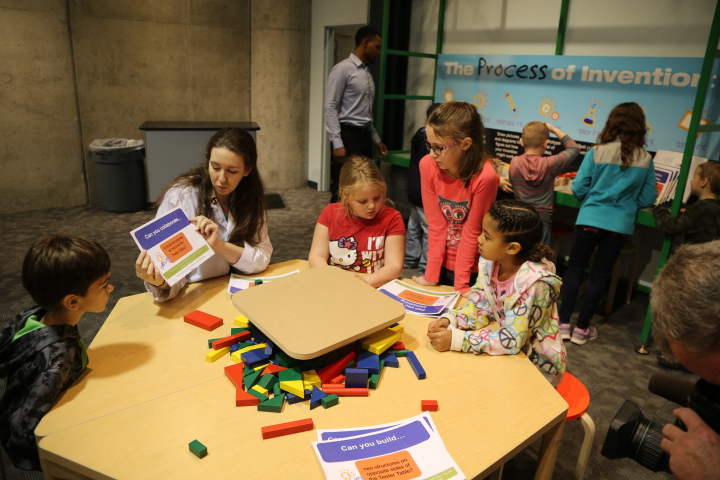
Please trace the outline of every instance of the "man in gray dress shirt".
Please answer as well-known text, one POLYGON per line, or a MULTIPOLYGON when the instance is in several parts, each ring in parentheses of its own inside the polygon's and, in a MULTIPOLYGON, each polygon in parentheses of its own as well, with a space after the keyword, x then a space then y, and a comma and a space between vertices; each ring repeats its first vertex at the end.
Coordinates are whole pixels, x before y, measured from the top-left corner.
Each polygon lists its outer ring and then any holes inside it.
POLYGON ((328 78, 325 105, 325 121, 333 152, 331 164, 331 203, 338 202, 338 191, 340 170, 347 157, 354 154, 359 154, 372 158, 372 144, 376 146, 380 157, 386 156, 387 151, 373 125, 372 106, 375 93, 375 87, 372 75, 369 71, 368 64, 373 62, 379 57, 382 39, 378 31, 368 25, 359 29, 355 35, 356 47, 354 53, 334 66, 328 78))

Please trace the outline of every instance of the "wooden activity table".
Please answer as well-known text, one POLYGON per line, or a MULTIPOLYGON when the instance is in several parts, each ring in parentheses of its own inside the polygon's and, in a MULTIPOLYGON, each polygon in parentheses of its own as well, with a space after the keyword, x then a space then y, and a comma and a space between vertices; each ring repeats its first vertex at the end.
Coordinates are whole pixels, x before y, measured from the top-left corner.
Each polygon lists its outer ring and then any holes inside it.
MULTIPOLYGON (((307 402, 285 406, 281 414, 256 411, 255 407, 234 407, 234 388, 222 370, 233 362, 227 355, 214 363, 206 363, 207 339, 227 333, 236 313, 226 292, 227 276, 190 286, 182 297, 158 306, 147 293, 120 300, 88 350, 93 370, 72 386, 55 408, 44 418, 36 431, 43 465, 47 479, 230 478, 325 478, 310 443, 317 438, 313 431, 262 441, 260 427, 312 417, 317 429, 368 426, 402 420, 420 414, 420 400, 438 400, 439 411, 431 413, 448 450, 468 478, 487 476, 542 435, 543 439, 535 479, 551 479, 568 406, 525 356, 493 356, 434 351, 426 337, 428 318, 407 314, 401 322, 405 329, 402 340, 415 353, 428 374, 426 380, 418 380, 406 360, 400 357, 400 369, 385 368, 377 390, 372 390, 369 397, 342 397, 338 406, 310 410, 307 402), (182 316, 197 308, 225 318, 225 325, 212 333, 184 324, 182 316), (208 455, 200 460, 188 451, 188 443, 196 439, 208 447, 208 455)), ((308 267, 306 261, 293 261, 272 266, 263 274, 270 276, 308 267)), ((450 287, 433 287, 446 292, 450 287)))

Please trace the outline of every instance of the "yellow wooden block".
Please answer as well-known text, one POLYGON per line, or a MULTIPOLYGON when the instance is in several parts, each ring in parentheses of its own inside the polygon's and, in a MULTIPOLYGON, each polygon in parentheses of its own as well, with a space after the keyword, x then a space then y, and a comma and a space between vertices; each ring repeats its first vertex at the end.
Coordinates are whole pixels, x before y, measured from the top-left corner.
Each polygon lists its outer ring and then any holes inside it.
POLYGON ((246 328, 248 328, 249 324, 249 321, 247 317, 242 314, 234 318, 234 324, 239 327, 246 328))
POLYGON ((305 386, 304 388, 309 389, 312 387, 316 386, 320 389, 322 382, 320 378, 317 374, 315 370, 308 370, 302 372, 303 382, 305 386))
MULTIPOLYGON (((241 357, 242 353, 255 349, 262 348, 264 349, 266 345, 265 342, 257 345, 253 345, 237 350, 231 354, 232 360, 236 363, 242 363, 242 359, 241 357)), ((263 369, 267 364, 262 367, 263 369)), ((257 370, 258 368, 254 369, 257 370)))
POLYGON ((362 348, 378 355, 382 353, 388 349, 401 338, 402 332, 397 332, 388 328, 389 329, 382 330, 364 339, 362 343, 362 348))
POLYGON ((293 394, 300 397, 304 397, 304 384, 302 380, 295 380, 289 381, 280 382, 280 389, 293 394))
POLYGON ((268 366, 271 362, 268 362, 268 363, 258 366, 254 367, 253 370, 256 371, 261 370, 268 366))
POLYGON ((251 389, 261 393, 266 396, 268 396, 268 390, 256 384, 251 389))
POLYGON ((258 349, 263 349, 266 347, 266 343, 259 343, 261 344, 253 345, 237 350, 237 352, 241 353, 241 354, 251 350, 258 349))
POLYGON ((230 347, 225 347, 218 350, 213 350, 207 353, 206 356, 206 360, 211 363, 216 361, 218 359, 226 354, 230 352, 230 347))
POLYGON ((395 325, 387 328, 389 328, 389 329, 399 333, 403 333, 404 331, 404 326, 400 324, 395 325))

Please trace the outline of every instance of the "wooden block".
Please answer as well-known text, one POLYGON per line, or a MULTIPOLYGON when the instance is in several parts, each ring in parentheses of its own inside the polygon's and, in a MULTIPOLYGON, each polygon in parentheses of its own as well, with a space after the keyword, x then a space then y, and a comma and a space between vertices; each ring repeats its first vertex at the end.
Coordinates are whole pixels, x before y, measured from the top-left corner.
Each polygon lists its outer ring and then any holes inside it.
POLYGON ((206 361, 212 363, 226 354, 228 354, 230 350, 230 347, 225 347, 218 350, 214 350, 206 354, 206 361))
POLYGON ((361 344, 362 348, 378 355, 389 349, 393 345, 401 338, 402 331, 398 332, 390 328, 386 328, 364 339, 361 344))
POLYGON ((212 344, 212 348, 216 350, 235 344, 240 343, 252 337, 250 331, 243 332, 216 340, 212 344))
POLYGON ((314 386, 320 386, 322 382, 321 382, 320 378, 317 374, 316 370, 307 370, 302 372, 302 378, 305 388, 310 388, 314 386))
POLYGON ((242 327, 234 327, 232 328, 231 329, 231 335, 232 335, 243 332, 244 331, 248 331, 248 328, 242 327))
POLYGON ((426 373, 416 356, 415 353, 410 351, 408 352, 406 357, 410 364, 418 379, 421 380, 426 378, 426 373))
POLYGON ((345 388, 335 385, 328 385, 323 385, 323 390, 327 395, 334 394, 341 396, 369 396, 369 388, 345 388))
POLYGON ((438 402, 435 400, 422 400, 421 403, 421 410, 424 411, 438 411, 438 402))
POLYGON ((193 441, 189 443, 189 449, 193 454, 199 458, 202 458, 207 455, 208 451, 207 452, 207 447, 197 440, 193 440, 193 441))
POLYGON ((334 394, 331 394, 326 396, 321 399, 321 403, 324 408, 329 408, 338 404, 339 403, 339 399, 338 395, 334 394))
POLYGON ((266 346, 264 350, 265 353, 269 355, 271 355, 274 347, 274 344, 268 339, 266 342, 266 346))
POLYGON ((281 389, 280 384, 279 382, 276 382, 273 387, 273 389, 272 391, 274 396, 277 396, 282 394, 283 393, 281 389))
POLYGON ((318 388, 313 388, 311 393, 310 404, 310 408, 311 410, 321 405, 321 400, 328 395, 318 388))
POLYGON ((223 338, 224 337, 220 337, 218 338, 208 339, 208 348, 212 348, 212 342, 221 338, 223 338))
POLYGON ((338 376, 332 379, 328 382, 326 383, 336 384, 340 384, 344 383, 345 379, 345 375, 338 375, 338 376))
POLYGON ((244 372, 244 364, 234 364, 224 368, 224 372, 227 377, 232 383, 235 387, 242 390, 244 386, 243 382, 244 372))
POLYGON ((370 376, 369 383, 369 388, 372 389, 377 389, 379 382, 380 378, 380 374, 375 374, 370 376))
POLYGON ((358 353, 357 368, 367 369, 369 374, 374 374, 379 373, 379 366, 380 359, 379 355, 377 355, 365 350, 362 350, 358 353))
POLYGON ((396 355, 391 351, 387 351, 380 356, 381 363, 382 361, 386 366, 394 368, 399 368, 399 362, 396 355))
POLYGON ((397 341, 391 348, 394 350, 400 350, 405 349, 404 343, 401 341, 397 341))
POLYGON ((263 439, 267 439, 313 430, 314 426, 312 418, 308 418, 306 419, 262 427, 261 431, 263 439))
POLYGON ((320 378, 322 383, 327 383, 330 379, 334 378, 342 372, 348 364, 356 358, 356 353, 353 351, 336 361, 324 367, 317 371, 317 373, 320 378))
POLYGON ((303 376, 301 370, 297 367, 293 368, 289 368, 278 373, 278 378, 281 382, 302 381, 303 376))
POLYGON ((241 314, 241 315, 236 316, 233 321, 235 325, 239 327, 248 328, 249 324, 249 320, 246 316, 241 314))
POLYGON ((304 397, 297 396, 291 393, 286 393, 285 398, 287 403, 289 404, 293 404, 298 403, 304 401, 304 397))
POLYGON ((267 366, 263 372, 265 374, 274 374, 282 371, 287 369, 288 368, 275 364, 272 364, 272 363, 267 366))
POLYGON ((261 350, 257 349, 253 349, 242 353, 241 356, 242 359, 245 364, 253 367, 261 365, 266 366, 269 362, 269 356, 261 350))
POLYGON ((263 411, 277 413, 281 413, 284 403, 284 399, 285 395, 283 393, 282 395, 273 397, 273 398, 264 401, 257 405, 258 411, 263 411))
POLYGON ((394 331, 399 333, 403 333, 404 331, 404 326, 398 323, 391 325, 388 328, 394 331))
POLYGON ((276 377, 271 374, 262 374, 257 384, 267 390, 272 390, 273 386, 277 383, 276 377))
POLYGON ((184 321, 190 324, 206 330, 211 331, 223 325, 223 319, 198 310, 196 310, 184 316, 184 321))
POLYGON ((247 390, 247 393, 257 398, 262 402, 266 401, 269 397, 256 390, 252 388, 251 388, 247 390))
POLYGON ((368 386, 369 375, 368 370, 364 369, 351 369, 349 368, 345 370, 345 386, 348 388, 367 388, 368 386))
POLYGON ((254 371, 254 372, 250 374, 243 377, 243 382, 245 386, 245 389, 248 390, 258 382, 263 372, 259 371, 254 371))
POLYGON ((268 389, 265 388, 257 384, 247 391, 250 393, 253 391, 261 393, 264 397, 269 397, 268 393, 269 393, 268 389))
POLYGON ((236 406, 254 406, 259 404, 261 400, 255 396, 250 393, 246 392, 239 388, 236 388, 236 406))
POLYGON ((393 350, 393 354, 397 355, 395 356, 398 357, 405 357, 409 351, 408 349, 399 349, 397 350, 393 350))
POLYGON ((304 386, 302 380, 293 380, 291 381, 280 381, 280 388, 285 391, 293 394, 299 396, 304 396, 304 386))

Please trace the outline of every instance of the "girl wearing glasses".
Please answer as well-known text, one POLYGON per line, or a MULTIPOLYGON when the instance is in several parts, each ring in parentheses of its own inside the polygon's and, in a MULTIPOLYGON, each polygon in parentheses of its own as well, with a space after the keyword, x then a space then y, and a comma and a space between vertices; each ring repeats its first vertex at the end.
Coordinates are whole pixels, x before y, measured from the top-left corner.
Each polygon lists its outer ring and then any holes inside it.
POLYGON ((483 144, 484 130, 480 116, 474 106, 465 102, 452 101, 445 104, 435 110, 428 119, 426 128, 428 153, 420 162, 421 183, 423 204, 428 224, 428 244, 427 265, 425 275, 412 278, 421 285, 432 285, 443 284, 453 286, 466 297, 477 277, 478 253, 476 241, 481 232, 483 218, 496 198, 499 180, 483 144))

